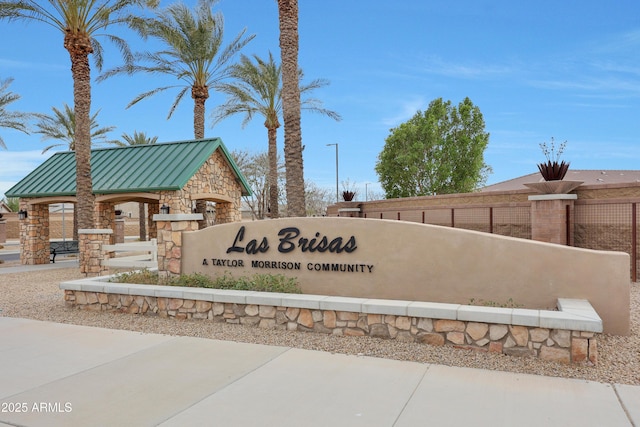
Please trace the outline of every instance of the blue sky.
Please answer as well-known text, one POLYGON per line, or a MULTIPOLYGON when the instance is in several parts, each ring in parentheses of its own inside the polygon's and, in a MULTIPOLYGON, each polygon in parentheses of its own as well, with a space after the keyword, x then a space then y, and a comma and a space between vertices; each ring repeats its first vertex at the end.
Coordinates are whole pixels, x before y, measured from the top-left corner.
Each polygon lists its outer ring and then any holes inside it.
MULTIPOLYGON (((491 184, 537 171, 535 164, 545 159, 538 145, 554 136, 557 142, 568 140, 563 158, 571 162, 571 169, 640 169, 640 4, 635 0, 599 1, 581 0, 523 2, 467 0, 453 2, 358 0, 299 0, 300 65, 308 79, 327 78, 332 84, 313 93, 329 108, 342 114, 342 122, 309 113, 302 114, 305 178, 324 188, 335 190, 335 147, 325 145, 339 143, 339 181, 354 182, 362 200, 366 182, 369 191, 382 194, 374 168, 390 129, 402 123, 440 97, 456 104, 467 96, 482 110, 490 140, 484 159, 494 170, 487 183, 491 184)), ((51 109, 73 104, 70 62, 59 32, 44 24, 2 21, 0 29, 0 78, 15 78, 10 90, 22 96, 11 109, 51 114, 51 109)), ((173 83, 166 77, 120 76, 93 85, 92 108, 101 126, 116 126, 112 139, 139 130, 164 142, 193 138, 193 101, 186 97, 170 121, 165 119, 176 92, 161 93, 128 109, 124 108, 137 93, 173 83)), ((266 57, 270 50, 279 59, 277 5, 275 0, 221 0, 215 8, 224 14, 226 40, 230 40, 243 28, 256 36, 242 52, 266 57)), ((8 150, 0 150, 0 195, 49 156, 40 153, 49 142, 37 136, 0 129, 8 150)), ((260 117, 242 129, 241 117, 231 118, 211 128, 210 112, 225 99, 213 91, 207 103, 206 137, 220 136, 229 149, 267 151, 267 134, 260 117)), ((117 49, 104 38, 105 69, 121 64, 117 49)), ((159 47, 127 36, 134 50, 155 50, 159 47)), ((283 129, 277 136, 282 150, 283 129)))

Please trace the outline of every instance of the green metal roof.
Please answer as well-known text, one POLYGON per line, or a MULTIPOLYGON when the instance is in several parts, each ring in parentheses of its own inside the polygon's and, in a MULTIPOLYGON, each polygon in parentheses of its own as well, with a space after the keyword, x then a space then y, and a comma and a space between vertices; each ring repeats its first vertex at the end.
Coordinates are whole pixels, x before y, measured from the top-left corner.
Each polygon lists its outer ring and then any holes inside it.
MULTIPOLYGON (((242 187, 243 195, 251 195, 250 187, 226 148, 220 138, 178 142, 99 149, 92 150, 91 155, 92 180, 94 194, 113 194, 139 192, 151 192, 165 190, 180 190, 214 152, 219 149, 228 163, 242 187)), ((76 163, 74 151, 55 153, 5 193, 6 197, 36 197, 69 196, 75 195, 76 191, 75 169, 76 163)))

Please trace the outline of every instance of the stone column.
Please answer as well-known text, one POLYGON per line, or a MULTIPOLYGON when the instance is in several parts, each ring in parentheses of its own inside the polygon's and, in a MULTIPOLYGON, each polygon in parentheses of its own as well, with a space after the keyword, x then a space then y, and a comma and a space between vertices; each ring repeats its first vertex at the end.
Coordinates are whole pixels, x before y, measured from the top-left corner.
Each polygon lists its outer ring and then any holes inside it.
POLYGON ((124 243, 125 241, 125 221, 127 221, 123 218, 120 218, 115 220, 114 238, 114 243, 124 243))
POLYGON ((21 199, 20 204, 20 210, 27 210, 27 218, 19 221, 21 252, 20 257, 22 265, 47 264, 50 262, 49 249, 49 214, 48 205, 38 204, 28 204, 28 199, 21 199))
POLYGON ((159 276, 165 278, 181 275, 182 231, 197 231, 199 228, 199 223, 204 217, 200 214, 156 214, 153 218, 156 224, 158 233, 157 237, 158 251, 158 270, 159 276))
MULTIPOLYGON (((114 204, 109 202, 100 202, 95 205, 96 217, 97 225, 98 229, 108 229, 115 230, 115 213, 114 204)), ((110 234, 110 242, 107 244, 115 244, 115 234, 110 234)))
POLYGON ((215 224, 229 223, 241 221, 241 214, 239 209, 235 209, 233 204, 228 202, 218 202, 218 200, 215 204, 215 224))
POLYGON ((149 240, 156 239, 158 234, 157 231, 157 224, 153 219, 155 215, 159 213, 159 207, 160 207, 158 203, 147 203, 147 231, 149 240))
POLYGON ((202 214, 203 218, 203 219, 199 221, 199 229, 203 229, 207 227, 207 201, 205 200, 196 200, 196 202, 195 213, 202 214))
POLYGON ((102 263, 103 260, 109 258, 108 252, 103 249, 103 245, 109 245, 114 231, 110 229, 78 229, 79 243, 79 259, 80 271, 87 276, 99 276, 108 272, 108 267, 102 263))
POLYGON ((577 194, 546 194, 542 195, 535 195, 527 197, 531 203, 531 226, 532 240, 554 243, 565 245, 573 245, 574 202, 577 198, 577 194))

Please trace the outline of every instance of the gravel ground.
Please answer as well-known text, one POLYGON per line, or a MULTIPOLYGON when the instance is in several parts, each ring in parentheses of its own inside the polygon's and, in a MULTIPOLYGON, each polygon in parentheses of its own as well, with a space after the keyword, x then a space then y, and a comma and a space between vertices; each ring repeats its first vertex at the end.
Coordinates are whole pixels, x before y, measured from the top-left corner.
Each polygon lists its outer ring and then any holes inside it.
POLYGON ((63 300, 63 293, 58 286, 61 281, 82 278, 78 268, 63 269, 13 274, 0 274, 0 316, 27 318, 46 321, 178 336, 189 336, 213 339, 289 347, 427 363, 590 380, 606 383, 640 385, 640 283, 631 283, 631 310, 632 334, 625 337, 602 334, 598 336, 599 363, 597 367, 572 366, 534 359, 517 357, 422 344, 405 343, 366 337, 349 337, 300 332, 275 331, 239 325, 190 320, 178 321, 156 317, 129 314, 85 311, 66 307, 63 300), (32 309, 35 302, 37 309, 32 309))

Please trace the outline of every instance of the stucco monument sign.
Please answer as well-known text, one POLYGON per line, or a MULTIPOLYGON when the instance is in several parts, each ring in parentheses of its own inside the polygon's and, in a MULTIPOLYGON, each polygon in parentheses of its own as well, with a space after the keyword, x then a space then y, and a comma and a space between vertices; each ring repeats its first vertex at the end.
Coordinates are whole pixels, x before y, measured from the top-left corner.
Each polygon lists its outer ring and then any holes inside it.
POLYGON ((600 316, 606 332, 627 334, 629 330, 629 257, 626 253, 595 251, 458 229, 400 221, 347 218, 291 218, 274 220, 222 224, 182 235, 182 273, 187 274, 198 272, 213 277, 229 274, 237 277, 263 273, 280 274, 297 278, 304 293, 366 298, 469 304, 471 300, 500 304, 511 301, 524 308, 537 309, 555 308, 558 298, 588 299, 600 316))

